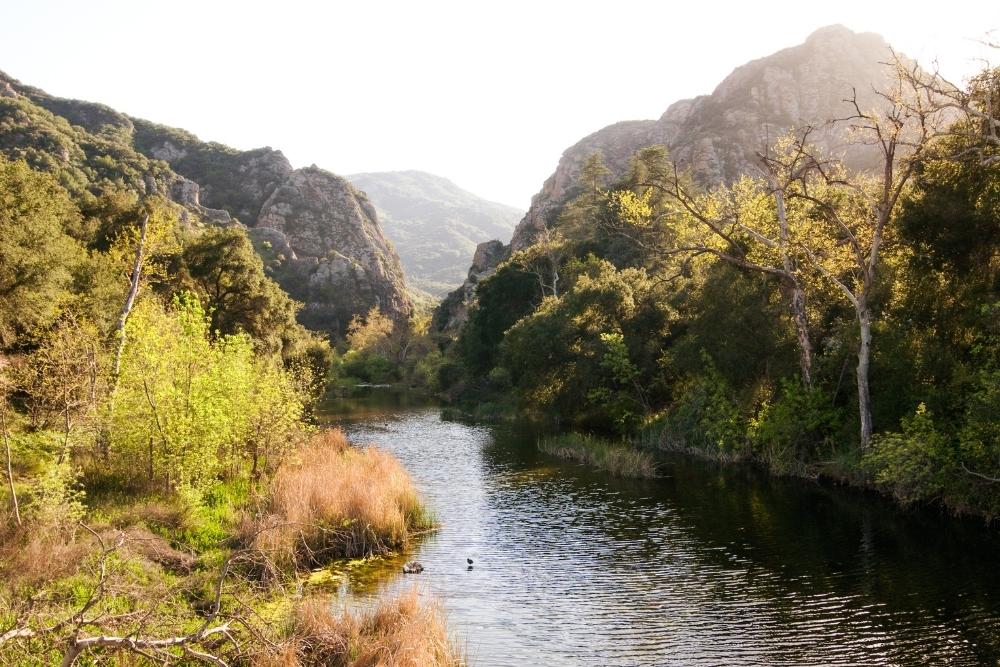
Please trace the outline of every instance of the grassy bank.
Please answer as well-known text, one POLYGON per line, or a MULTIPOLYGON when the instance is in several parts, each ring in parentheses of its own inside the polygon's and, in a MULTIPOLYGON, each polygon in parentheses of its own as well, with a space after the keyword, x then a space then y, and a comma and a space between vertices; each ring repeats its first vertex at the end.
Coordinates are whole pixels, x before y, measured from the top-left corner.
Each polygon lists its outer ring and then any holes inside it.
POLYGON ((423 601, 415 588, 397 597, 381 600, 374 608, 358 612, 345 611, 338 615, 331 614, 328 601, 317 599, 307 600, 297 608, 292 620, 290 635, 275 654, 256 663, 256 667, 288 667, 302 665, 325 665, 331 667, 362 667, 372 665, 390 665, 396 667, 459 667, 467 662, 449 637, 442 610, 437 603, 423 601))
POLYGON ((407 547, 414 533, 432 528, 433 520, 422 503, 408 474, 397 459, 376 447, 358 449, 350 446, 340 430, 331 430, 314 437, 294 461, 290 461, 278 470, 271 484, 270 492, 255 517, 242 527, 244 538, 255 550, 266 556, 268 562, 279 569, 316 567, 335 559, 387 554, 407 547))
POLYGON ((0 516, 0 664, 134 664, 143 660, 179 663, 220 660, 228 664, 261 665, 327 664, 332 665, 458 665, 462 660, 449 641, 440 611, 433 601, 421 602, 416 593, 383 602, 373 613, 331 613, 327 606, 309 597, 309 568, 339 558, 404 550, 417 531, 426 530, 432 523, 408 475, 397 460, 378 448, 354 449, 338 430, 316 433, 264 482, 219 482, 193 506, 177 494, 129 492, 108 483, 115 491, 102 493, 96 486, 79 502, 79 522, 72 523, 54 516, 45 520, 29 513, 19 527, 13 516, 0 516))
POLYGON ((656 476, 655 460, 651 454, 625 444, 617 443, 588 435, 570 433, 544 438, 539 441, 538 448, 544 453, 561 458, 588 464, 616 476, 631 478, 651 478, 656 476))

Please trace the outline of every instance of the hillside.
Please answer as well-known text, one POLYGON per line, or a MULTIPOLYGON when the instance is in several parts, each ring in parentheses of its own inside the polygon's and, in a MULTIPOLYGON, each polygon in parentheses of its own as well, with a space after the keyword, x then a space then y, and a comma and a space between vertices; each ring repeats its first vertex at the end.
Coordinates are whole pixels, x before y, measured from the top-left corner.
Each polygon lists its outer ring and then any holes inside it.
POLYGON ((400 257, 409 284, 436 296, 442 296, 462 283, 478 243, 490 239, 508 239, 524 211, 483 199, 460 188, 449 180, 426 172, 411 170, 407 171, 359 173, 347 177, 358 189, 365 191, 374 205, 386 235, 393 243, 400 257))
POLYGON ((103 105, 54 97, 0 73, 0 154, 14 160, 23 159, 35 170, 53 173, 76 200, 85 201, 106 192, 123 191, 141 196, 157 193, 173 201, 183 221, 193 227, 217 225, 234 226, 248 232, 266 262, 266 271, 290 294, 304 304, 298 319, 315 330, 341 334, 352 317, 377 306, 393 318, 404 319, 413 311, 398 257, 383 233, 375 211, 365 195, 341 177, 319 168, 294 169, 281 152, 268 147, 243 152, 217 143, 204 142, 188 132, 129 117, 103 105))
MULTIPOLYGON (((886 89, 890 72, 884 64, 891 56, 890 47, 880 35, 855 32, 836 24, 814 31, 804 43, 739 66, 709 94, 673 103, 659 119, 621 122, 602 128, 565 150, 553 174, 545 181, 512 236, 509 252, 528 248, 538 231, 553 223, 563 204, 575 194, 575 186, 583 164, 592 153, 600 154, 613 179, 623 176, 634 153, 650 145, 665 145, 679 166, 690 168, 695 179, 704 186, 731 181, 756 169, 756 153, 794 126, 819 125, 850 114, 852 108, 845 100, 856 90, 862 108, 877 104, 874 89, 886 89)), ((821 148, 844 158, 848 166, 863 167, 867 164, 864 152, 847 146, 847 125, 817 131, 813 138, 821 148)), ((452 294, 438 314, 439 326, 454 327, 464 320, 468 298, 474 290, 474 279, 452 294)), ((490 272, 477 265, 469 274, 476 279, 490 272)))

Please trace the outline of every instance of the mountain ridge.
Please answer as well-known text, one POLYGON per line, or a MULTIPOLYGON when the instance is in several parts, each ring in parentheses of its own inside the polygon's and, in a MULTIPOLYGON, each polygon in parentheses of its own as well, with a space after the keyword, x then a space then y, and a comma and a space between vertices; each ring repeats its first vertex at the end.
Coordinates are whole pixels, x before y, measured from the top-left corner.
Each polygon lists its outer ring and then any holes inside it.
POLYGON ((244 227, 265 261, 266 269, 289 294, 305 304, 298 319, 311 328, 341 335, 352 318, 376 306, 395 319, 407 319, 413 310, 398 256, 384 235, 369 199, 341 177, 315 166, 295 170, 283 154, 269 147, 241 151, 219 143, 203 141, 192 133, 123 114, 103 104, 55 97, 0 72, 0 152, 9 158, 26 160, 32 168, 57 174, 65 188, 80 198, 108 189, 123 188, 141 195, 161 193, 176 205, 183 223, 244 227))
MULTIPOLYGON (((738 66, 708 94, 672 102, 658 119, 617 121, 584 137, 563 152, 553 173, 547 178, 515 230, 505 253, 497 254, 493 248, 482 256, 504 258, 531 245, 536 235, 554 222, 563 204, 573 197, 581 170, 589 155, 599 153, 613 180, 625 174, 632 156, 643 147, 663 144, 679 166, 690 170, 696 182, 704 186, 731 181, 754 168, 757 152, 793 127, 812 124, 818 128, 812 137, 820 148, 843 159, 851 168, 864 169, 871 164, 870 152, 849 142, 847 128, 824 125, 828 120, 845 115, 850 109, 843 101, 855 93, 861 107, 870 107, 879 101, 874 90, 887 87, 890 72, 884 64, 894 55, 890 45, 877 33, 857 33, 838 23, 816 29, 802 42, 738 66)), ((434 318, 439 329, 455 329, 464 321, 476 283, 491 274, 493 266, 472 266, 464 284, 447 298, 434 318)))

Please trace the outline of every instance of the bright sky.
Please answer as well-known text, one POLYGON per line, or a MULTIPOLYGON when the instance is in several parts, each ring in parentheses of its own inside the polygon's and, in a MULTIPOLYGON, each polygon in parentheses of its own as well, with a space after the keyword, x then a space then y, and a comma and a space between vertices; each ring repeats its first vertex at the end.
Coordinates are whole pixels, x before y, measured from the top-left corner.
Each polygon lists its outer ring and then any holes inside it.
POLYGON ((565 149, 587 134, 618 120, 658 117, 675 100, 710 92, 735 66, 800 42, 817 27, 839 22, 856 31, 877 31, 902 51, 925 63, 937 57, 944 72, 957 80, 979 68, 972 59, 987 52, 976 40, 1000 26, 1000 1, 956 0, 931 5, 920 0, 756 2, 618 0, 614 2, 357 0, 353 2, 171 0, 164 2, 85 0, 2 0, 0 7, 0 70, 56 95, 98 101, 135 116, 190 130, 200 137, 245 149, 265 145, 281 149, 296 167, 315 164, 341 174, 415 168, 445 176, 478 195, 525 209, 565 149))

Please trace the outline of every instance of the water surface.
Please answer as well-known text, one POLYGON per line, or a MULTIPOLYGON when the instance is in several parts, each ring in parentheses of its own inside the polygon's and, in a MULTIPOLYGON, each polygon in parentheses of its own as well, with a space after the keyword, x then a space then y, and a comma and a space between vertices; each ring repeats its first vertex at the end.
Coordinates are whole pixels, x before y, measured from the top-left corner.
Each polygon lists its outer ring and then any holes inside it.
POLYGON ((327 419, 342 426, 355 443, 376 443, 397 455, 408 468, 443 527, 421 541, 412 555, 427 568, 421 576, 391 576, 375 587, 355 581, 355 594, 362 597, 418 584, 444 601, 450 625, 475 665, 700 665, 997 664, 1000 654, 1000 538, 977 522, 957 521, 929 512, 902 512, 877 496, 800 480, 775 479, 747 466, 723 466, 679 456, 664 459, 664 479, 640 482, 620 480, 537 453, 535 434, 525 427, 471 425, 441 420, 435 407, 376 394, 376 398, 337 401, 328 406, 327 419))

